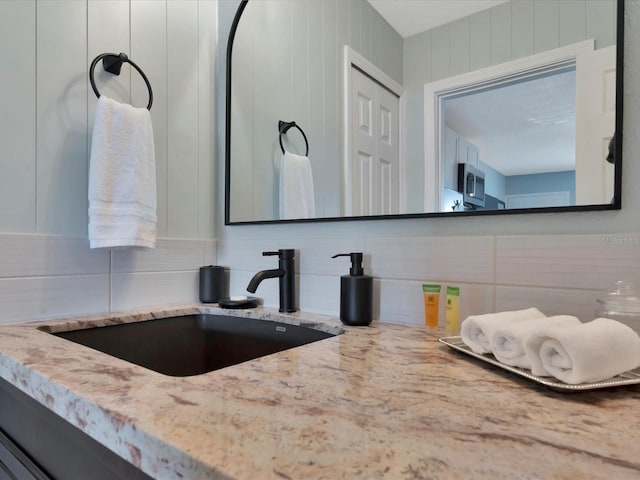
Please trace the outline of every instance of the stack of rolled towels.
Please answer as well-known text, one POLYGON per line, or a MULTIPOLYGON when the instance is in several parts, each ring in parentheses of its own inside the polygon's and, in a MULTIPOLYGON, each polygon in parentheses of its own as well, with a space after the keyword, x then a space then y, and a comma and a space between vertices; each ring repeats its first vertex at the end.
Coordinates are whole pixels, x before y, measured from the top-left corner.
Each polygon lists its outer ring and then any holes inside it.
POLYGON ((547 317, 535 307, 522 310, 470 316, 461 323, 461 335, 463 342, 474 352, 480 354, 492 353, 497 360, 507 365, 531 370, 532 374, 538 376, 552 376, 568 384, 590 383, 605 380, 640 366, 640 337, 633 329, 617 321, 602 317, 583 324, 577 317, 565 315, 547 317))

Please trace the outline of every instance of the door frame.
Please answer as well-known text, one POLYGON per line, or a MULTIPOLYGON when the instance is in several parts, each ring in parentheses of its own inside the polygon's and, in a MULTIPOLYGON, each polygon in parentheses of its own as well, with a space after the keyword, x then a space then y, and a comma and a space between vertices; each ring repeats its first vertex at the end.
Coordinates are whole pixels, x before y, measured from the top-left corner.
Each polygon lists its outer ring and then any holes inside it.
POLYGON ((506 83, 516 79, 536 75, 546 71, 550 72, 577 63, 581 54, 596 49, 593 38, 526 57, 436 81, 424 85, 424 169, 425 173, 424 190, 424 212, 440 212, 440 198, 444 185, 440 173, 442 169, 441 162, 443 161, 441 153, 444 133, 442 103, 448 97, 506 83), (427 139, 434 139, 430 143, 427 139))
POLYGON ((343 106, 342 151, 342 183, 340 192, 342 196, 342 215, 351 216, 353 212, 351 193, 351 166, 350 162, 352 142, 351 127, 351 70, 354 66, 395 95, 399 97, 399 170, 399 209, 402 214, 406 209, 406 179, 402 137, 404 104, 403 100, 404 88, 374 64, 348 45, 343 46, 343 106))

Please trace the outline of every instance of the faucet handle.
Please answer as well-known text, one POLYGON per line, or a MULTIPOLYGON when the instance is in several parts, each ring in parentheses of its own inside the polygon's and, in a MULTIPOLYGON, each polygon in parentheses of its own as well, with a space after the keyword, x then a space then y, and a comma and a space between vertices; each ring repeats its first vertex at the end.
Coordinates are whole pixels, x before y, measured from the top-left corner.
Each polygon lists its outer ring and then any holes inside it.
POLYGON ((270 251, 262 252, 263 257, 264 256, 277 256, 285 260, 293 259, 295 256, 295 250, 293 249, 281 249, 277 251, 270 251))

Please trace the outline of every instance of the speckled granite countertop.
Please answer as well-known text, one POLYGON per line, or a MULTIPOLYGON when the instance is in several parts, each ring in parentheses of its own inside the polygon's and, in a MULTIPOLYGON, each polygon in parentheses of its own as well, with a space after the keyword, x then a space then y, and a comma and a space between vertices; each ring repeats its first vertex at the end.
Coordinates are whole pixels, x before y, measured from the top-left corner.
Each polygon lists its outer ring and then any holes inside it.
MULTIPOLYGON (((640 479, 640 386, 571 394, 551 391, 451 351, 418 326, 375 324, 369 327, 347 328, 343 335, 198 376, 168 377, 37 330, 45 324, 53 330, 69 330, 84 325, 130 322, 172 315, 174 311, 137 312, 120 315, 0 326, 0 376, 5 379, 153 477, 164 479, 236 478, 241 479, 509 479, 520 478, 561 479, 640 479)), ((334 318, 315 315, 281 315, 266 308, 237 313, 312 325, 337 333, 341 326, 334 318)), ((181 306, 177 312, 227 312, 215 307, 181 306)))

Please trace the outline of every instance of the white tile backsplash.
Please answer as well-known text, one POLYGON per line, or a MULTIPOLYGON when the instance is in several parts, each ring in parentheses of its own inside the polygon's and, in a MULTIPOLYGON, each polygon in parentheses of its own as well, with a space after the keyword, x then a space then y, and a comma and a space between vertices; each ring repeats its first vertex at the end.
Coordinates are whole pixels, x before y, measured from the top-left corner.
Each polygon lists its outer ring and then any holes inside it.
MULTIPOLYGON (((640 283, 640 233, 608 235, 563 235, 440 237, 313 238, 290 238, 286 245, 255 238, 225 241, 161 238, 155 251, 90 250, 86 238, 50 235, 0 234, 0 302, 3 306, 2 322, 71 314, 116 311, 140 307, 198 301, 198 268, 203 265, 219 264, 230 268, 230 295, 243 295, 252 276, 259 270, 277 268, 277 257, 263 257, 261 251, 296 248, 298 264, 298 301, 301 311, 339 315, 340 276, 348 273, 348 258, 331 259, 331 254, 361 251, 365 254, 365 272, 374 276, 374 316, 382 321, 421 324, 424 320, 421 283, 438 283, 442 285, 441 323, 444 319, 444 298, 447 285, 461 287, 460 312, 462 319, 469 315, 536 306, 548 315, 573 314, 585 321, 593 319, 598 293, 620 278, 640 283)), ((266 306, 279 307, 278 279, 267 279, 261 283, 255 295, 263 298, 266 306)))
POLYGON ((38 276, 63 275, 98 274, 109 274, 109 252, 104 250, 90 250, 87 237, 77 237, 46 235, 12 234, 1 234, 0 239, 0 278, 38 276))
POLYGON ((498 237, 496 252, 496 283, 502 285, 510 285, 552 287, 571 289, 604 289, 617 280, 624 279, 640 282, 640 234, 626 234, 624 235, 559 235, 498 237))
POLYGON ((87 237, 71 237, 50 235, 0 234, 0 323, 58 316, 108 312, 140 307, 198 301, 198 271, 200 266, 215 263, 215 240, 158 239, 156 250, 112 250, 102 249, 90 250, 87 237))
MULTIPOLYGON (((340 239, 317 237, 313 239, 288 239, 288 245, 297 250, 299 265, 299 302, 302 310, 338 315, 340 276, 347 273, 349 263, 346 258, 336 267, 328 254, 334 251, 363 251, 365 255, 365 272, 374 276, 374 315, 382 321, 421 324, 425 321, 421 283, 438 283, 442 285, 441 323, 444 321, 444 300, 447 285, 461 287, 460 311, 461 319, 469 315, 536 306, 548 315, 573 314, 584 320, 593 319, 597 292, 619 279, 640 281, 640 233, 609 235, 560 235, 409 237, 386 236, 340 239)), ((257 270, 277 267, 276 258, 261 257, 261 250, 285 248, 259 238, 218 240, 218 258, 222 264, 231 268, 231 290, 244 293, 249 280, 257 270)), ((278 280, 266 280, 255 293, 264 299, 265 305, 278 307, 278 280)))
POLYGON ((156 272, 113 274, 111 278, 111 311, 119 311, 144 307, 151 307, 157 305, 170 305, 198 301, 198 272, 194 271, 172 272, 156 272))
POLYGON ((114 250, 112 254, 112 271, 116 273, 137 272, 152 272, 178 270, 184 270, 187 265, 191 268, 207 264, 208 257, 205 251, 207 247, 205 242, 198 240, 172 239, 158 239, 155 250, 114 250))
POLYGON ((599 292, 591 290, 529 287, 503 286, 496 286, 496 311, 505 311, 522 309, 534 306, 538 308, 547 316, 566 314, 577 316, 583 321, 589 321, 595 318, 596 302, 599 292))
POLYGON ((438 278, 449 281, 473 283, 492 283, 494 276, 494 237, 486 236, 426 237, 410 237, 391 236, 384 238, 367 239, 365 251, 371 256, 371 270, 373 275, 386 278, 422 280, 428 278, 438 278))
POLYGON ((39 277, 11 278, 0 279, 0 304, 2 308, 0 314, 0 323, 15 322, 42 318, 107 312, 109 308, 109 275, 104 273, 99 275, 74 275, 39 277))

